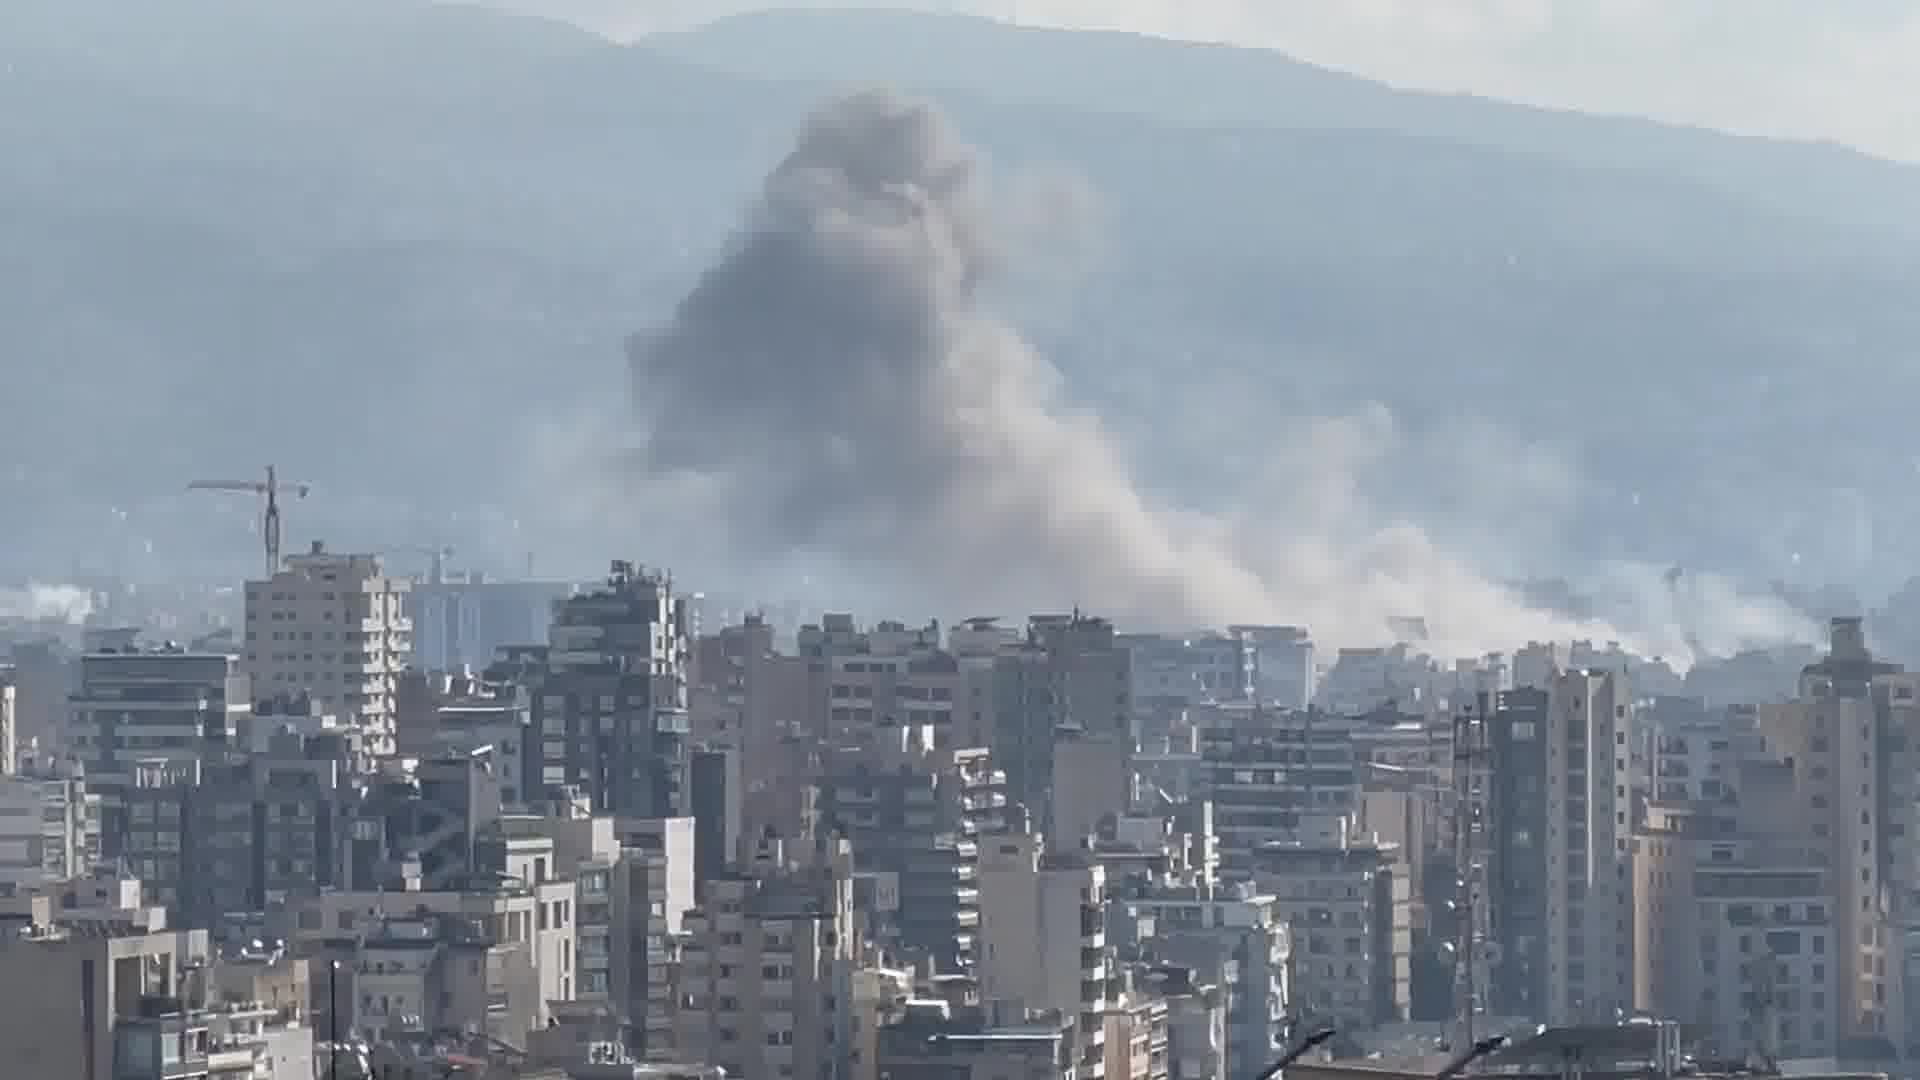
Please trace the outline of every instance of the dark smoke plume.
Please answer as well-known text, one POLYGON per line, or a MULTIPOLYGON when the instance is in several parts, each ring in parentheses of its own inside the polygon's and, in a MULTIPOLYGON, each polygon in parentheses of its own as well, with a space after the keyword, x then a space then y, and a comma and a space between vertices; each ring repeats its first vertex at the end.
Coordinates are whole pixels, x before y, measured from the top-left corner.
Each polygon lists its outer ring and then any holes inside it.
POLYGON ((684 300, 667 326, 630 344, 648 480, 691 479, 707 494, 713 535, 750 560, 818 552, 857 574, 906 579, 953 614, 1073 603, 1162 626, 1239 620, 1308 622, 1321 640, 1357 645, 1383 640, 1392 617, 1424 613, 1445 643, 1468 652, 1577 635, 1622 637, 1606 628, 1575 625, 1527 608, 1510 593, 1438 552, 1418 528, 1375 528, 1366 518, 1354 477, 1393 433, 1383 416, 1294 424, 1307 512, 1289 510, 1284 523, 1243 515, 1230 521, 1174 513, 1147 504, 1098 422, 1059 403, 1053 370, 982 302, 1001 260, 982 163, 930 107, 876 91, 839 99, 818 112, 772 175, 729 250, 684 300))
POLYGON ((729 255, 702 279, 663 333, 635 340, 631 356, 648 428, 646 455, 654 469, 693 471, 722 487, 730 537, 754 545, 816 549, 879 570, 896 567, 933 578, 930 591, 958 600, 985 590, 1179 615, 1226 610, 1262 591, 1257 578, 1177 545, 1141 501, 1095 424, 1052 407, 1052 372, 1014 332, 980 308, 980 290, 998 263, 981 162, 928 106, 872 91, 840 100, 816 114, 791 155, 776 169, 729 255))

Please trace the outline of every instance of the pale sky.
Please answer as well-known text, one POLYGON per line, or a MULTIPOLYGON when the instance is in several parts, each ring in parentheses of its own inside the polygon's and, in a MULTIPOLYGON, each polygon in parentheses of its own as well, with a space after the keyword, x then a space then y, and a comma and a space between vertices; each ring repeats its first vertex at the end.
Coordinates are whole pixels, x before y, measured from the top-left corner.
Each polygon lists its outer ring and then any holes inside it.
POLYGON ((626 36, 744 10, 777 6, 896 6, 968 11, 1038 25, 1106 28, 1278 49, 1307 60, 1405 86, 1476 93, 1518 101, 1645 116, 1742 132, 1830 140, 1891 157, 1920 161, 1920 0, 877 0, 553 0, 494 0, 504 6, 555 15, 626 36))

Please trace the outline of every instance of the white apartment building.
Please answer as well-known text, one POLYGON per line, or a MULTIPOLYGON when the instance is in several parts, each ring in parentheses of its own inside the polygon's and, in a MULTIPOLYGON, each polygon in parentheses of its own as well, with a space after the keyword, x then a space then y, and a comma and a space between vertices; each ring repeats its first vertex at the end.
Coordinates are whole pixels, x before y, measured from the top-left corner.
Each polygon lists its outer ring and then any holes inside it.
POLYGON ((28 889, 88 874, 100 852, 98 796, 89 797, 84 780, 71 776, 16 775, 0 777, 0 884, 28 889))
POLYGON ((306 696, 366 732, 370 751, 378 755, 394 753, 399 678, 412 656, 412 625, 406 604, 411 582, 386 576, 376 555, 327 553, 317 542, 309 553, 287 557, 286 568, 267 581, 248 581, 245 592, 245 631, 243 671, 250 676, 255 697, 306 696))
POLYGON ((977 965, 982 1000, 991 1008, 1006 1004, 1034 1012, 1053 1011, 1078 1022, 1079 1077, 1087 1080, 1105 1077, 1105 1014, 1116 1004, 1107 996, 1109 959, 1105 931, 1105 869, 1085 852, 1044 853, 1044 838, 1033 833, 982 837, 979 872, 981 950, 977 965))
POLYGON ((17 769, 18 741, 16 694, 11 667, 0 666, 0 776, 10 775, 17 769))

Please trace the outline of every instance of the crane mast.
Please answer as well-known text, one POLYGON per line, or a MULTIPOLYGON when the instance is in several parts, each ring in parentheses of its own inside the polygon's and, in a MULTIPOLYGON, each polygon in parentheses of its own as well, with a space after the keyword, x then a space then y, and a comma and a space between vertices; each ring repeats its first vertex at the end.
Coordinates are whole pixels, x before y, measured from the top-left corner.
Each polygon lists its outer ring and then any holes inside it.
POLYGON ((264 507, 260 526, 264 549, 266 578, 270 579, 279 571, 281 560, 281 513, 279 503, 280 493, 285 492, 295 498, 303 498, 310 492, 310 485, 302 483, 283 483, 279 480, 276 467, 268 464, 265 471, 265 481, 197 481, 189 485, 189 490, 251 493, 263 497, 264 507))

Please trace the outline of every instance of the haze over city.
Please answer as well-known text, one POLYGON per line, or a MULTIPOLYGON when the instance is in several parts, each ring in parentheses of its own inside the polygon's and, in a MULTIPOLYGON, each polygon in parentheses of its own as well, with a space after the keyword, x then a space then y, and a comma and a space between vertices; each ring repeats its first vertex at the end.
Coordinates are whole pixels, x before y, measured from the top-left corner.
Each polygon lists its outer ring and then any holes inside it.
POLYGON ((1920 8, 1893 0, 1342 0, 981 0, 760 4, 719 0, 5 1, 0 21, 0 856, 0 1061, 83 1080, 354 1080, 457 1075, 509 1080, 1378 1080, 1393 1077, 1913 1077, 1920 1020, 1920 455, 1909 414, 1920 389, 1920 131, 1906 86, 1920 66, 1920 8))

